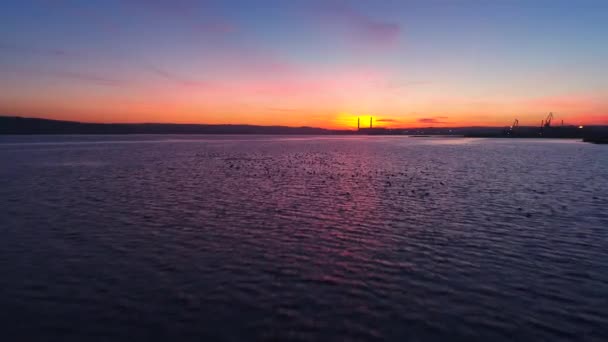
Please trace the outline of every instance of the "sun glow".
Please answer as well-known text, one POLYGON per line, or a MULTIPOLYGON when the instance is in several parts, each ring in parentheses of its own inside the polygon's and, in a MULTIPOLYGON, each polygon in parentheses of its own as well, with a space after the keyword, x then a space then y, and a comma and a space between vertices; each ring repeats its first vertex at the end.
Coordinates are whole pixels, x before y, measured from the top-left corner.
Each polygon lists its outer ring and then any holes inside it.
POLYGON ((358 120, 359 120, 361 127, 367 127, 365 122, 369 122, 370 115, 358 115, 344 112, 339 114, 334 118, 333 122, 334 126, 339 127, 345 129, 356 129, 358 125, 358 120))

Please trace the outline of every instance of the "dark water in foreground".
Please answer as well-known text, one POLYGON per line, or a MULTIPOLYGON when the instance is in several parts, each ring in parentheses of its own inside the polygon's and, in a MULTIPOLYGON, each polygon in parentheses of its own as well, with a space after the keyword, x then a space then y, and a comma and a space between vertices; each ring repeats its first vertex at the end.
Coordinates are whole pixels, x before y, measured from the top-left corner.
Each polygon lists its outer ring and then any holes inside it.
POLYGON ((0 328, 6 340, 84 341, 105 340, 292 340, 498 341, 608 341, 608 148, 574 141, 353 137, 149 136, 73 137, 0 137, 0 328))

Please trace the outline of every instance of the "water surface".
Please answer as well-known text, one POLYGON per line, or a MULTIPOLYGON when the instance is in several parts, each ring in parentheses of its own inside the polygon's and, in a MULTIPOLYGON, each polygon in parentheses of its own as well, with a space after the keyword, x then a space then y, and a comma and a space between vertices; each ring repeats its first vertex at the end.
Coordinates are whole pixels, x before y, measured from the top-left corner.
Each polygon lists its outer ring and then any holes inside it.
POLYGON ((405 341, 486 340, 606 341, 608 331, 608 148, 569 140, 532 140, 380 137, 176 136, 5 136, 0 137, 0 309, 0 329, 14 340, 47 340, 76 341, 152 339, 199 340, 386 340, 405 341))

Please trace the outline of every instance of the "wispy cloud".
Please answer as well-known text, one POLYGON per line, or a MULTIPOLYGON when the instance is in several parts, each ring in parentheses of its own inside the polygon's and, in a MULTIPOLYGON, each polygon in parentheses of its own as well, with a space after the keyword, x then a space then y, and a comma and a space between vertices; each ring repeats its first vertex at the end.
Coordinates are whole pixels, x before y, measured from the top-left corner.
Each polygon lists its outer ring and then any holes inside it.
MULTIPOLYGON (((149 66, 146 67, 148 71, 164 79, 169 81, 175 85, 185 87, 204 88, 208 88, 212 85, 210 83, 202 81, 189 79, 184 78, 170 71, 154 66, 149 66)), ((213 86, 217 88, 217 85, 213 86)))
POLYGON ((39 73, 44 75, 75 80, 82 81, 93 84, 105 86, 125 86, 128 82, 121 79, 110 78, 91 73, 86 72, 68 71, 44 71, 39 73))
POLYGON ((8 43, 4 43, 0 42, 0 51, 10 51, 23 54, 30 54, 50 56, 59 57, 75 57, 79 55, 75 52, 64 49, 58 48, 45 48, 30 46, 17 45, 8 43))
POLYGON ((130 5, 164 17, 170 17, 177 18, 181 21, 186 22, 191 28, 199 33, 206 34, 224 34, 233 33, 238 31, 238 27, 235 23, 228 20, 215 10, 212 6, 208 6, 207 1, 187 0, 127 0, 126 3, 130 5))
POLYGON ((376 122, 381 122, 392 123, 399 122, 399 120, 390 118, 379 118, 381 119, 377 119, 376 122))
POLYGON ((317 7, 317 12, 322 22, 327 25, 338 26, 349 35, 349 38, 358 42, 377 47, 382 46, 391 46, 397 43, 401 33, 401 29, 400 25, 396 23, 375 18, 357 10, 353 7, 344 2, 331 1, 325 2, 321 5, 317 7))
POLYGON ((444 116, 436 116, 438 117, 421 118, 417 119, 417 122, 421 123, 432 124, 444 124, 448 123, 448 122, 444 120, 448 118, 444 116))
POLYGON ((57 70, 35 69, 31 68, 27 69, 21 69, 15 68, 9 71, 12 74, 18 75, 21 77, 47 77, 60 78, 68 80, 85 82, 85 83, 102 86, 110 86, 112 87, 125 86, 129 84, 127 80, 103 76, 96 73, 67 70, 57 70))

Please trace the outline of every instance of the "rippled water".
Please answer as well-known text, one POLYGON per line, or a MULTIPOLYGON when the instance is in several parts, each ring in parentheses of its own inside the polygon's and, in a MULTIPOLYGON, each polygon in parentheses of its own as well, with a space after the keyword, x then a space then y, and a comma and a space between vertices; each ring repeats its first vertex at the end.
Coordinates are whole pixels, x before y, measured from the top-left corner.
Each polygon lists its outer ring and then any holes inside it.
POLYGON ((447 340, 608 341, 608 148, 574 141, 383 137, 175 136, 36 136, 32 137, 0 137, 0 327, 9 340, 70 340, 77 341, 150 339, 181 340, 348 340, 443 341, 447 340))

